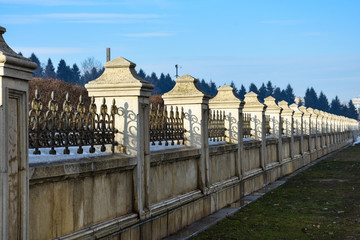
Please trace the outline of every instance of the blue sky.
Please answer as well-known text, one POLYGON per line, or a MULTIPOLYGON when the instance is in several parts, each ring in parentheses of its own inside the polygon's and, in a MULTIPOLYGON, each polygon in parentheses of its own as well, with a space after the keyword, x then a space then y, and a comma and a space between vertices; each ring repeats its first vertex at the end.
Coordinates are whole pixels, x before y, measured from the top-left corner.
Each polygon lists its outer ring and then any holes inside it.
POLYGON ((90 56, 104 63, 106 56, 106 47, 111 47, 111 58, 122 56, 134 62, 147 73, 169 73, 175 75, 175 63, 181 66, 180 75, 189 74, 200 79, 211 80, 219 86, 233 82, 239 87, 243 84, 247 89, 252 81, 259 86, 263 82, 272 81, 274 85, 284 88, 289 82, 293 87, 296 95, 303 96, 307 87, 313 86, 318 93, 322 90, 330 100, 338 95, 341 101, 348 101, 353 97, 360 97, 360 0, 286 0, 219 1, 205 0, 194 1, 136 0, 123 1, 63 0, 44 1, 40 0, 0 0, 0 25, 8 29, 3 38, 16 51, 21 51, 27 58, 33 51, 44 64, 50 56, 56 66, 62 57, 68 64, 76 63, 80 66, 82 61, 90 56))

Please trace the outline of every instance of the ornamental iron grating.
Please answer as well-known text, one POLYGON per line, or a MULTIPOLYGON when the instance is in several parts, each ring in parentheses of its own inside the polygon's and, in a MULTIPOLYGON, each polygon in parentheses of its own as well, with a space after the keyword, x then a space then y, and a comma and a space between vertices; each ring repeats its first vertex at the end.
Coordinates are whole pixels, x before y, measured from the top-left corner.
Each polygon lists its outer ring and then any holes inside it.
POLYGON ((251 133, 251 114, 245 114, 247 113, 243 114, 243 137, 248 138, 250 138, 252 136, 251 133))
POLYGON ((270 125, 270 115, 265 115, 265 132, 266 136, 270 136, 270 128, 271 130, 270 125))
POLYGON ((281 134, 284 135, 285 135, 285 133, 284 122, 285 122, 283 117, 281 117, 281 134))
POLYGON ((184 135, 186 131, 184 127, 184 122, 185 114, 183 108, 181 108, 181 113, 178 109, 178 107, 175 107, 175 112, 172 105, 170 108, 170 115, 167 110, 167 106, 162 107, 161 109, 160 105, 155 106, 152 104, 150 104, 150 121, 149 125, 150 129, 150 141, 152 145, 156 145, 156 142, 158 142, 158 145, 162 145, 164 141, 166 146, 170 145, 168 144, 174 145, 176 140, 177 145, 184 144, 185 139, 184 135))
POLYGON ((210 140, 211 141, 224 141, 226 136, 225 133, 226 128, 225 127, 225 111, 213 110, 209 110, 208 125, 208 137, 210 140))
POLYGON ((114 152, 114 146, 118 144, 115 141, 115 134, 116 132, 114 119, 118 111, 114 99, 109 114, 105 99, 100 107, 100 114, 97 113, 97 108, 94 97, 91 99, 91 103, 87 112, 82 96, 79 97, 79 101, 76 108, 70 102, 68 92, 63 103, 63 112, 59 111, 58 103, 55 98, 55 93, 52 92, 47 111, 43 110, 43 105, 38 90, 36 90, 34 99, 32 100, 28 118, 29 126, 29 148, 34 150, 33 154, 41 154, 40 148, 51 148, 49 154, 56 155, 56 147, 64 147, 63 154, 70 154, 69 146, 78 146, 77 153, 83 154, 83 146, 90 146, 89 150, 90 154, 95 152, 94 145, 101 145, 100 149, 102 152, 106 151, 106 145, 111 143, 111 151, 114 152))

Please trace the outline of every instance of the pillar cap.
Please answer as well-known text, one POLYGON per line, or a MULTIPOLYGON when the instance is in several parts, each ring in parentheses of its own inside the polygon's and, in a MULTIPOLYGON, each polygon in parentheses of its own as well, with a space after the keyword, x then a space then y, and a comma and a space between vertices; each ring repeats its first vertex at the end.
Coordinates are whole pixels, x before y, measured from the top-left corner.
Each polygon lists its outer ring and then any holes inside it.
POLYGON ((284 101, 281 101, 277 104, 283 109, 282 114, 287 115, 292 115, 294 114, 294 110, 290 108, 287 101, 283 100, 284 101))
POLYGON ((223 108, 242 108, 245 102, 235 96, 234 91, 234 89, 230 86, 225 84, 217 89, 218 91, 217 95, 213 98, 209 100, 211 101, 209 103, 212 105, 220 106, 223 108))
POLYGON ((268 111, 273 113, 276 112, 280 113, 282 112, 282 108, 278 106, 277 102, 276 104, 276 99, 274 97, 270 96, 269 96, 264 99, 264 104, 268 105, 267 106, 266 112, 267 111, 268 113, 268 111))
POLYGON ((299 109, 301 111, 304 113, 304 117, 310 117, 311 115, 311 113, 306 110, 308 109, 304 106, 300 106, 299 109))
POLYGON ((123 96, 147 96, 149 97, 154 86, 150 83, 140 77, 137 73, 135 69, 136 64, 122 57, 118 57, 104 64, 105 68, 104 73, 98 78, 84 85, 92 96, 113 96, 121 94, 123 96))
POLYGON ((32 76, 33 70, 37 68, 37 64, 32 62, 30 59, 24 57, 19 55, 8 46, 3 37, 3 35, 6 31, 6 28, 0 26, 0 63, 4 64, 3 67, 5 69, 2 74, 15 78, 20 78, 26 80, 31 80, 32 76), (26 73, 23 75, 19 74, 13 75, 14 74, 12 70, 7 71, 7 69, 12 69, 15 67, 20 71, 26 73))
POLYGON ((197 85, 198 79, 195 78, 187 74, 180 77, 175 80, 176 83, 173 89, 163 95, 163 98, 166 102, 166 100, 170 101, 171 98, 171 103, 169 102, 167 103, 172 104, 179 104, 202 103, 208 103, 210 96, 207 94, 201 91, 197 85))
POLYGON ((294 110, 294 117, 302 117, 304 114, 299 108, 297 104, 294 103, 289 106, 290 108, 290 109, 294 110))
POLYGON ((244 111, 251 112, 262 112, 266 110, 267 106, 259 101, 258 94, 257 94, 252 91, 246 94, 245 95, 244 101, 245 101, 244 111))

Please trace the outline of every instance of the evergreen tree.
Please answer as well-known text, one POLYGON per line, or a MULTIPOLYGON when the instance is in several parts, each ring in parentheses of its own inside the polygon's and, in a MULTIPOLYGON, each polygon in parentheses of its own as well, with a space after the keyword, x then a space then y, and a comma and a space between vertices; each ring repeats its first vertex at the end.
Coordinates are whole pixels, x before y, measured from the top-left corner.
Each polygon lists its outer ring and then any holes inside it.
POLYGON ((266 92, 266 97, 274 95, 273 94, 274 90, 274 86, 273 86, 271 81, 268 81, 267 85, 266 86, 267 94, 266 92))
POLYGON ((52 62, 50 58, 49 57, 48 62, 45 68, 45 77, 47 78, 51 78, 55 79, 56 77, 55 69, 52 62))
POLYGON ((245 97, 243 96, 247 93, 246 89, 242 83, 240 90, 238 92, 238 96, 237 94, 238 98, 241 98, 239 99, 244 100, 245 97))
POLYGON ((264 102, 264 98, 268 97, 266 96, 267 94, 267 89, 264 83, 262 83, 261 87, 259 89, 259 98, 260 102, 264 103, 262 102, 264 102))
POLYGON ((235 84, 232 80, 230 86, 231 87, 232 87, 235 94, 237 96, 238 89, 237 88, 235 85, 235 84))
POLYGON ((251 83, 249 87, 249 92, 251 92, 251 91, 257 94, 259 93, 259 91, 257 87, 254 83, 251 83))
POLYGON ((81 74, 80 70, 76 64, 73 64, 72 69, 71 67, 72 83, 75 84, 81 85, 81 74))
POLYGON ((96 67, 92 67, 92 69, 85 71, 81 77, 80 83, 79 85, 83 86, 90 81, 94 80, 99 77, 100 77, 103 72, 104 72, 105 68, 103 68, 97 69, 96 67))
POLYGON ((218 91, 217 92, 217 87, 215 83, 211 81, 210 80, 209 86, 210 92, 209 90, 209 95, 212 97, 216 96, 218 91))
POLYGON ((317 103, 318 110, 324 111, 325 112, 329 112, 330 109, 328 100, 325 94, 321 91, 318 99, 318 105, 317 103))
POLYGON ((153 72, 149 78, 148 76, 148 81, 154 85, 155 86, 157 86, 159 80, 155 72, 153 72))
POLYGON ((171 90, 174 86, 175 84, 168 73, 166 77, 163 73, 161 73, 157 86, 156 85, 156 90, 154 89, 153 93, 154 95, 156 91, 157 94, 162 94, 167 92, 171 90))
POLYGON ((288 100, 286 99, 287 95, 285 90, 283 90, 285 89, 281 90, 281 92, 279 100, 280 101, 286 100, 284 101, 288 100))
POLYGON ((305 103, 305 105, 307 108, 312 107, 310 108, 318 109, 318 98, 316 93, 313 87, 309 88, 311 89, 307 88, 304 99, 305 103))
POLYGON ((301 107, 299 106, 304 106, 304 103, 302 99, 300 97, 299 99, 298 106, 301 107))
POLYGON ((41 66, 39 59, 37 57, 34 53, 32 53, 29 59, 33 62, 37 64, 37 67, 33 73, 33 77, 38 77, 42 78, 43 76, 43 68, 41 66))
POLYGON ((175 85, 175 81, 171 78, 170 74, 168 74, 165 76, 165 80, 167 87, 167 88, 165 92, 167 92, 173 89, 175 85))
POLYGON ((352 101, 353 100, 350 100, 348 106, 348 115, 347 117, 357 120, 358 118, 358 113, 352 101))
POLYGON ((65 60, 61 59, 58 65, 56 74, 58 79, 63 80, 66 82, 69 82, 69 79, 71 79, 71 71, 69 66, 67 66, 65 60))
POLYGON ((147 78, 146 77, 146 74, 141 68, 138 73, 139 76, 143 79, 147 78))
POLYGON ((335 98, 335 99, 332 100, 330 108, 330 113, 337 115, 342 115, 342 109, 340 101, 337 95, 335 98))
POLYGON ((276 87, 273 92, 273 95, 272 96, 276 99, 276 103, 278 103, 278 102, 283 100, 281 90, 279 87, 276 87))
POLYGON ((284 91, 285 97, 284 95, 284 100, 287 101, 289 105, 295 103, 295 96, 293 90, 293 89, 289 83, 284 91))
POLYGON ((208 94, 209 96, 210 89, 209 85, 206 83, 204 79, 201 79, 203 80, 197 82, 197 85, 199 89, 203 92, 208 94))
POLYGON ((205 82, 205 81, 203 78, 202 80, 197 82, 197 85, 200 90, 205 93, 211 96, 212 97, 214 97, 217 93, 217 88, 215 84, 211 81, 209 83, 205 82))

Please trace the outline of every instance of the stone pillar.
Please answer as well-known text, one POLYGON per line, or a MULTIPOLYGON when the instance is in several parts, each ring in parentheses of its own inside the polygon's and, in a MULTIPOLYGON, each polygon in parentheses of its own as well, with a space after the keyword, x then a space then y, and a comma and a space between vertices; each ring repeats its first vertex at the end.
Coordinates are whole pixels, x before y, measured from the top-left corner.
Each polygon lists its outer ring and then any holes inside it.
POLYGON ((329 114, 330 122, 330 145, 334 145, 335 141, 335 121, 334 116, 333 114, 329 114))
POLYGON ((227 85, 218 88, 218 94, 209 101, 209 108, 212 110, 216 110, 225 111, 225 125, 226 131, 225 133, 227 142, 236 143, 238 146, 238 155, 236 165, 236 175, 241 179, 244 169, 242 163, 244 158, 243 143, 243 138, 242 125, 243 127, 242 118, 242 110, 245 103, 234 95, 233 88, 227 85))
POLYGON ((323 134, 325 139, 324 140, 323 147, 328 147, 329 143, 329 116, 327 112, 323 112, 323 111, 321 112, 323 116, 323 134))
POLYGON ((319 110, 315 109, 314 112, 318 115, 317 122, 317 139, 318 137, 317 144, 317 148, 318 150, 322 149, 323 135, 323 116, 319 110))
POLYGON ((299 109, 298 105, 294 103, 289 106, 294 112, 294 133, 298 136, 300 136, 300 149, 299 154, 301 154, 301 156, 304 152, 304 148, 303 129, 303 117, 304 113, 299 109))
POLYGON ((261 141, 261 166, 264 171, 266 167, 265 165, 266 161, 266 146, 265 123, 265 111, 267 107, 267 106, 259 102, 258 96, 257 94, 253 92, 248 92, 250 93, 245 94, 245 105, 243 111, 243 113, 247 113, 251 114, 251 133, 254 139, 257 140, 261 141))
POLYGON ((300 106, 302 107, 299 107, 299 110, 303 112, 303 140, 305 143, 304 138, 308 139, 307 140, 307 146, 303 145, 303 148, 308 149, 304 151, 306 152, 310 152, 311 150, 311 113, 306 110, 308 109, 304 106, 300 106))
POLYGON ((6 28, 0 27, 0 119, 1 123, 0 128, 0 222, 0 239, 29 239, 29 212, 28 205, 29 207, 28 144, 28 81, 32 79, 32 74, 37 65, 28 59, 16 54, 6 43, 2 35, 6 32, 6 28))
POLYGON ((199 174, 199 182, 200 188, 205 194, 210 186, 209 171, 209 161, 208 138, 208 122, 209 106, 208 106, 210 97, 201 91, 196 84, 198 80, 189 75, 183 75, 175 80, 176 84, 172 90, 164 94, 163 97, 165 105, 170 106, 178 106, 180 110, 183 107, 185 115, 184 126, 186 130, 185 139, 186 137, 185 144, 192 147, 200 148, 201 152, 200 161, 198 164, 199 174))
POLYGON ((311 139, 313 139, 315 140, 310 142, 312 142, 311 147, 311 151, 316 151, 317 147, 317 119, 318 115, 314 112, 314 109, 310 108, 307 109, 307 111, 312 114, 311 115, 310 122, 311 120, 311 139))
POLYGON ((281 164, 282 158, 282 132, 281 128, 282 128, 281 122, 281 118, 282 108, 277 105, 275 101, 276 100, 274 97, 270 96, 264 99, 264 104, 267 106, 266 111, 266 115, 270 115, 270 124, 271 130, 270 128, 271 137, 279 139, 278 140, 278 154, 279 158, 278 160, 281 164))
POLYGON ((291 158, 294 158, 294 133, 293 135, 294 129, 294 120, 293 116, 294 114, 294 110, 293 110, 289 107, 287 102, 283 100, 277 104, 283 109, 281 117, 282 115, 284 122, 284 126, 285 130, 284 135, 291 138, 290 150, 290 154, 291 158))
POLYGON ((85 85, 89 93, 89 96, 95 97, 95 101, 99 109, 104 97, 107 104, 111 104, 114 99, 119 112, 115 119, 115 127, 120 132, 116 134, 115 139, 120 145, 116 148, 117 152, 121 151, 129 155, 137 157, 137 161, 135 186, 135 208, 142 219, 146 211, 150 207, 149 194, 149 188, 150 182, 149 173, 150 169, 149 118, 149 97, 154 86, 137 75, 135 68, 136 64, 122 57, 118 57, 104 64, 105 70, 101 76, 85 85))

